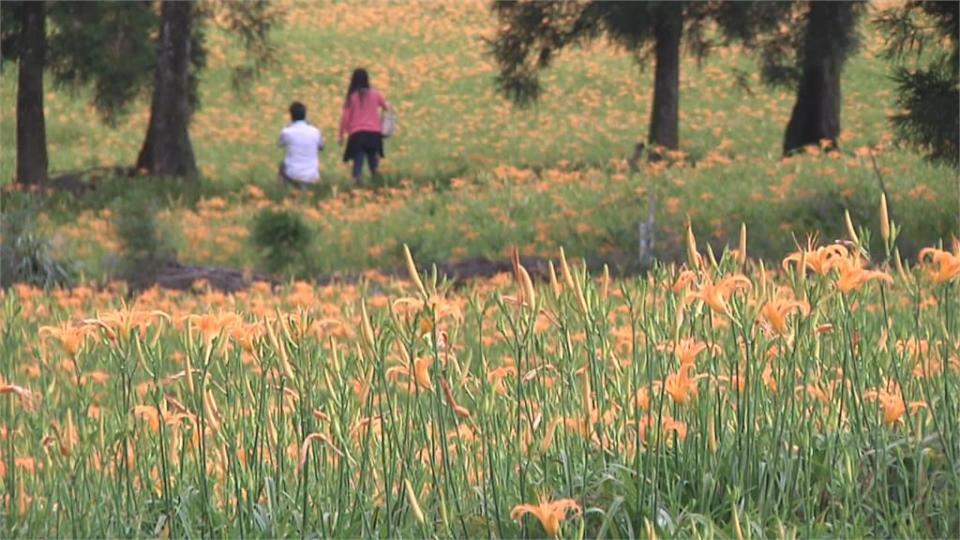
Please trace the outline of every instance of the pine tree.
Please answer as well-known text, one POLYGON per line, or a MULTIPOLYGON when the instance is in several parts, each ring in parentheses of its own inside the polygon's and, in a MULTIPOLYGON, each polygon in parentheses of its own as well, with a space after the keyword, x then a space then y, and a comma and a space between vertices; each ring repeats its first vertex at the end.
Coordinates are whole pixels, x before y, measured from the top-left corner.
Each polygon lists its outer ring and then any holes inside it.
POLYGON ((44 115, 44 72, 53 75, 56 85, 91 88, 92 102, 107 123, 114 123, 134 100, 152 89, 151 118, 147 135, 137 165, 157 175, 196 176, 196 165, 188 135, 189 119, 199 106, 198 80, 205 63, 204 29, 215 20, 245 47, 245 63, 234 67, 234 82, 237 89, 273 60, 274 50, 267 36, 277 20, 277 12, 264 0, 245 2, 163 2, 158 12, 153 1, 103 2, 4 1, 0 3, 0 37, 3 61, 16 61, 19 73, 17 107, 17 181, 24 183, 46 182, 48 165, 44 115))
POLYGON ((45 64, 47 44, 46 35, 46 7, 44 2, 28 2, 20 6, 19 14, 20 28, 17 45, 18 63, 17 122, 16 134, 17 143, 16 181, 25 184, 41 183, 47 181, 48 158, 47 154, 44 109, 43 73, 45 64))
POLYGON ((887 37, 886 56, 897 63, 892 73, 897 89, 897 103, 902 111, 890 118, 899 138, 922 150, 933 160, 960 165, 960 3, 953 1, 922 1, 912 0, 896 8, 885 10, 876 18, 875 23, 887 37))
POLYGON ((706 43, 700 31, 702 22, 715 14, 716 5, 702 2, 611 2, 595 1, 585 3, 500 1, 493 5, 499 24, 497 36, 491 43, 491 51, 500 68, 497 84, 500 91, 521 106, 535 101, 540 95, 539 72, 549 67, 556 53, 565 47, 580 46, 604 36, 632 51, 641 63, 653 54, 655 66, 654 96, 650 119, 648 140, 651 146, 675 149, 679 147, 679 82, 681 46, 685 41, 689 49, 702 53, 706 51, 706 43))
POLYGON ((710 22, 715 22, 726 42, 738 41, 759 53, 764 81, 771 84, 793 85, 797 90, 797 98, 784 136, 783 151, 788 154, 806 145, 825 142, 835 148, 840 130, 840 75, 846 59, 856 50, 856 22, 866 6, 863 2, 838 1, 782 2, 757 1, 683 2, 622 2, 552 3, 503 1, 493 4, 500 26, 491 50, 501 69, 496 82, 503 93, 522 106, 538 98, 540 90, 538 72, 549 67, 556 52, 568 46, 577 46, 605 36, 633 51, 641 63, 653 51, 655 59, 654 103, 650 118, 649 143, 672 149, 678 146, 679 64, 681 45, 701 57, 708 52, 711 42, 702 30, 710 22))
POLYGON ((847 60, 858 48, 857 23, 866 6, 866 2, 818 1, 773 2, 767 1, 745 2, 725 2, 718 21, 726 36, 732 41, 739 41, 759 55, 762 80, 768 85, 795 88, 796 97, 783 138, 783 154, 788 155, 808 145, 824 145, 829 149, 836 149, 841 128, 841 74, 847 60))
POLYGON ((247 54, 247 65, 235 66, 233 80, 235 88, 240 87, 273 60, 274 50, 269 40, 269 33, 277 20, 277 12, 264 0, 245 2, 213 2, 203 3, 163 0, 156 51, 150 115, 147 133, 137 159, 137 169, 156 176, 172 176, 198 179, 198 171, 189 133, 189 126, 193 113, 199 106, 198 82, 200 73, 205 67, 205 27, 213 21, 224 21, 227 30, 240 40, 247 54))
POLYGON ((837 148, 841 125, 841 74, 846 60, 856 47, 856 24, 858 16, 865 4, 861 2, 819 0, 810 2, 807 12, 802 49, 797 51, 797 60, 800 76, 797 85, 797 97, 784 135, 783 154, 787 155, 807 145, 825 145, 829 148, 837 148))
POLYGON ((156 19, 149 2, 81 2, 5 1, 0 4, 1 38, 4 61, 16 61, 18 65, 17 106, 17 156, 16 181, 22 183, 41 183, 47 180, 48 164, 44 109, 44 72, 52 73, 56 84, 74 87, 89 85, 93 88, 92 101, 104 118, 113 121, 138 93, 152 68, 153 57, 145 38, 156 19))
POLYGON ((155 71, 149 123, 146 137, 137 160, 136 169, 147 171, 154 175, 184 177, 195 179, 198 171, 189 135, 189 124, 193 111, 190 96, 196 94, 197 79, 195 73, 202 65, 202 56, 196 55, 203 50, 195 47, 194 39, 200 34, 194 34, 195 16, 195 3, 166 0, 161 5, 160 31, 157 46, 155 71))

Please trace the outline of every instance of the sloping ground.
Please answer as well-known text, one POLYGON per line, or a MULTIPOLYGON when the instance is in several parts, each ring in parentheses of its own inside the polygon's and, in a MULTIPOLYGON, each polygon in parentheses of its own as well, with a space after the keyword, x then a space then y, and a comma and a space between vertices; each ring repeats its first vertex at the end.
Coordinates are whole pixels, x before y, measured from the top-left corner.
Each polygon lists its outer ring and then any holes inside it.
MULTIPOLYGON (((141 274, 127 280, 130 290, 135 293, 156 286, 163 289, 187 291, 201 286, 226 293, 231 293, 247 289, 257 282, 269 283, 272 287, 282 282, 277 278, 259 273, 246 273, 241 270, 221 267, 184 265, 177 262, 169 262, 160 267, 153 275, 141 274)), ((512 272, 512 264, 508 261, 492 261, 481 257, 468 260, 443 263, 436 265, 437 275, 459 286, 476 279, 488 279, 498 275, 512 272)), ((325 274, 312 277, 308 281, 321 286, 333 284, 355 284, 372 275, 388 278, 406 277, 406 270, 399 268, 381 271, 351 272, 325 274)), ((549 277, 548 259, 523 257, 521 262, 535 280, 545 280, 549 277)), ((597 261, 589 261, 586 266, 592 271, 602 269, 604 263, 597 261)))

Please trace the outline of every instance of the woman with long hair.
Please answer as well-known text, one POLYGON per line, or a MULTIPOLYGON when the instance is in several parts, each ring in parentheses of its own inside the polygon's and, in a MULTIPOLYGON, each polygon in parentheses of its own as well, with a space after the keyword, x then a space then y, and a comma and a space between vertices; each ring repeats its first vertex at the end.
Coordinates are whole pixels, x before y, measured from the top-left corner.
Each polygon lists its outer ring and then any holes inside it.
POLYGON ((366 158, 372 175, 376 174, 380 158, 384 158, 383 143, 383 136, 381 129, 380 112, 390 110, 390 105, 379 91, 370 87, 369 76, 365 69, 357 68, 352 75, 344 103, 341 119, 338 140, 342 146, 344 135, 348 137, 343 159, 344 163, 353 160, 352 177, 357 186, 361 184, 364 158, 366 158))

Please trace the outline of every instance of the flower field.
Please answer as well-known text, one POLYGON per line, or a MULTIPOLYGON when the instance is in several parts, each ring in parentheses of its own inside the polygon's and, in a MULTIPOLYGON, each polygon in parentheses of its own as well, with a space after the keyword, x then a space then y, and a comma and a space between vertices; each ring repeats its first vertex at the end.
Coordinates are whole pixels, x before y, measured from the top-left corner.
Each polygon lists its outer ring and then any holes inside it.
POLYGON ((456 288, 418 269, 407 251, 408 280, 398 282, 370 272, 362 285, 256 287, 227 296, 198 285, 188 294, 151 289, 125 305, 119 288, 59 290, 12 289, 4 295, 0 374, 2 525, 3 537, 259 536, 344 537, 808 537, 812 536, 957 537, 960 491, 960 246, 924 250, 913 268, 898 259, 871 265, 857 243, 808 245, 771 268, 747 257, 746 231, 737 251, 699 253, 693 232, 688 230, 687 265, 661 267, 646 277, 614 281, 606 274, 591 277, 561 254, 546 276, 534 278, 516 261, 513 273, 456 288))
MULTIPOLYGON (((605 40, 565 52, 543 77, 544 93, 535 109, 515 109, 494 87, 497 68, 484 43, 497 29, 489 2, 279 2, 275 61, 243 90, 230 86, 240 47, 226 31, 209 26, 207 61, 190 130, 202 178, 194 182, 101 172, 136 160, 150 114, 146 91, 115 126, 101 122, 86 90, 46 86, 45 105, 51 175, 92 169, 76 192, 14 185, 15 144, 0 146, 0 185, 5 223, 25 224, 9 244, 35 246, 25 266, 63 271, 65 286, 0 288, 0 538, 68 537, 549 538, 960 537, 960 201, 956 168, 928 161, 896 140, 889 119, 900 111, 882 34, 864 19, 859 48, 843 70, 843 125, 836 153, 818 147, 781 159, 782 137, 795 98, 794 89, 763 86, 752 52, 718 41, 705 58, 683 57, 681 69, 680 148, 656 163, 631 155, 647 130, 654 70, 605 40), (333 137, 350 71, 363 64, 397 110, 400 131, 388 141, 382 176, 363 189, 352 186, 333 137), (277 185, 277 134, 296 98, 329 141, 321 159, 322 184, 300 191, 277 185), (164 264, 224 270, 250 286, 228 294, 197 280, 189 290, 133 289, 164 264), (436 264, 507 261, 513 271, 457 283, 437 275, 436 264), (653 226, 655 268, 640 275, 638 223, 653 226), (257 218, 274 212, 285 215, 280 235, 257 241, 257 218), (269 250, 292 236, 292 255, 270 270, 269 250), (252 281, 271 271, 278 282, 252 281)), ((16 77, 2 77, 0 105, 15 111, 16 77)), ((15 140, 15 114, 0 115, 0 137, 15 140)))
MULTIPOLYGON (((34 207, 38 230, 50 238, 56 257, 74 262, 85 279, 105 282, 116 275, 118 241, 113 221, 126 201, 139 198, 156 204, 157 222, 182 263, 264 271, 249 235, 252 219, 263 209, 281 209, 303 216, 314 239, 307 258, 313 266, 291 269, 295 276, 394 268, 402 264, 401 247, 405 242, 423 264, 479 258, 503 259, 514 245, 526 256, 550 257, 562 245, 570 255, 619 263, 635 259, 637 222, 647 219, 647 195, 656 195, 656 257, 670 261, 680 259, 686 220, 716 249, 735 242, 740 222, 751 228, 753 254, 768 261, 780 260, 808 232, 837 238, 844 209, 874 229, 879 171, 898 222, 905 228, 900 247, 905 258, 914 259, 921 248, 958 234, 960 202, 955 169, 925 161, 921 155, 897 144, 888 118, 898 112, 889 63, 882 58, 884 35, 864 19, 860 48, 843 69, 841 153, 823 153, 812 147, 807 154, 780 160, 783 133, 796 95, 792 89, 761 84, 757 57, 741 46, 718 43, 704 59, 684 55, 681 68, 680 149, 666 163, 641 163, 635 175, 627 164, 636 143, 646 137, 652 97, 653 65, 638 64, 630 53, 603 41, 565 52, 543 76, 544 92, 535 109, 514 108, 494 87, 497 66, 483 42, 496 34, 496 20, 485 0, 437 3, 419 11, 402 2, 307 2, 280 0, 274 4, 283 17, 273 35, 277 59, 244 92, 231 87, 232 69, 241 62, 239 46, 227 32, 211 27, 207 38, 210 52, 199 86, 201 107, 192 118, 191 136, 203 178, 199 185, 157 181, 153 178, 101 178, 93 191, 76 196, 64 192, 32 200, 8 181, 14 176, 15 144, 0 145, 0 180, 5 211, 34 207), (388 141, 382 179, 373 189, 352 190, 342 151, 333 141, 350 71, 361 64, 370 70, 373 84, 385 93, 397 110, 400 131, 388 141), (309 120, 323 130, 329 144, 321 156, 322 185, 307 193, 286 193, 276 184, 277 134, 288 120, 287 107, 294 98, 307 104, 309 120)), ((145 133, 149 114, 149 96, 136 100, 115 127, 104 123, 88 102, 88 90, 69 91, 48 82, 45 102, 51 174, 134 163, 145 133)), ((0 79, 0 102, 8 112, 16 109, 16 76, 0 79)), ((15 140, 15 114, 0 114, 0 139, 15 140)))

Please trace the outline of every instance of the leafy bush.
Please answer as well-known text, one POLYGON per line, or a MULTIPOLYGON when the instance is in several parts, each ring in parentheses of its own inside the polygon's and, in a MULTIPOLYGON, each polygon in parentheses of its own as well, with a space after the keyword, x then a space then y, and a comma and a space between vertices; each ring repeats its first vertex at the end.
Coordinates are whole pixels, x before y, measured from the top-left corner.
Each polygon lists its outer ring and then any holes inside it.
POLYGON ((148 277, 164 263, 176 259, 176 251, 168 234, 160 230, 156 217, 157 205, 150 197, 135 194, 122 199, 114 206, 113 225, 119 241, 123 260, 123 273, 128 277, 148 277))
POLYGON ((39 230, 34 217, 36 213, 28 202, 25 206, 10 212, 8 208, 0 219, 0 286, 7 287, 15 283, 27 283, 32 285, 46 287, 69 284, 73 279, 75 272, 72 265, 55 257, 52 251, 49 239, 39 230))
POLYGON ((275 210, 267 208, 261 211, 254 220, 251 237, 255 247, 262 257, 268 270, 272 272, 279 272, 289 269, 295 262, 306 263, 305 253, 312 241, 311 232, 299 214, 283 210, 275 210))

